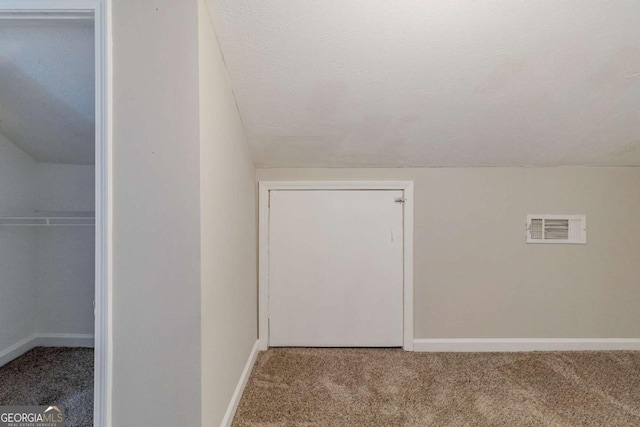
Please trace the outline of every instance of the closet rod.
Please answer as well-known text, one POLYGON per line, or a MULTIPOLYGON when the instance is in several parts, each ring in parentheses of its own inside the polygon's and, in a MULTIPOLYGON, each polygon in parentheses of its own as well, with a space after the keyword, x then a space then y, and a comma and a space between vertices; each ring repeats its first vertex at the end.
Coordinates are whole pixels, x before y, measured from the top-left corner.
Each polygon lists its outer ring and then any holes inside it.
POLYGON ((0 226, 95 226, 95 217, 93 212, 37 212, 31 215, 22 215, 0 216, 0 226))

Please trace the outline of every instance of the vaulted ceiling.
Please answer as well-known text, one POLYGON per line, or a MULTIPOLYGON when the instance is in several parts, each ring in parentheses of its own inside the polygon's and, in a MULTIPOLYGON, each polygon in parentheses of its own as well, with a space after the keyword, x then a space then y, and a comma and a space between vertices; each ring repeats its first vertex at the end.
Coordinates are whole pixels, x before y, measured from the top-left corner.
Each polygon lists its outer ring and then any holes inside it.
POLYGON ((0 19, 0 132, 38 161, 51 163, 90 164, 94 162, 95 141, 94 130, 94 39, 92 20, 64 19, 0 19))
POLYGON ((604 1, 598 0, 503 0, 435 0, 431 1, 343 0, 208 0, 242 118, 258 165, 270 167, 427 166, 574 165, 640 165, 640 2, 633 0, 604 1))

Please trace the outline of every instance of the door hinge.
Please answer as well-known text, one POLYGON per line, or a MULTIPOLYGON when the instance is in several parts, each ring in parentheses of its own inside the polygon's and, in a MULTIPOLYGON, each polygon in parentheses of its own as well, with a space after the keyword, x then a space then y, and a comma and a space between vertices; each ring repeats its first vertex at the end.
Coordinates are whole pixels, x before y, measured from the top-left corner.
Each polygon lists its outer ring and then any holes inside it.
POLYGON ((397 203, 405 203, 406 201, 406 199, 404 198, 396 198, 395 201, 397 203))

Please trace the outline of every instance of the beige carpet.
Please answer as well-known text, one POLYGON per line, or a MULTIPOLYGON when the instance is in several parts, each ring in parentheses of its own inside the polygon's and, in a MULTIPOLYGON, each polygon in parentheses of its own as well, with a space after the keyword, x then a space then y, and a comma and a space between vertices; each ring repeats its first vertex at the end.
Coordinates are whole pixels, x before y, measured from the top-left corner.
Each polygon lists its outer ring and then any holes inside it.
POLYGON ((235 427, 256 426, 571 426, 640 426, 640 352, 482 353, 414 353, 385 349, 286 349, 271 349, 260 354, 246 388, 233 423, 235 427))

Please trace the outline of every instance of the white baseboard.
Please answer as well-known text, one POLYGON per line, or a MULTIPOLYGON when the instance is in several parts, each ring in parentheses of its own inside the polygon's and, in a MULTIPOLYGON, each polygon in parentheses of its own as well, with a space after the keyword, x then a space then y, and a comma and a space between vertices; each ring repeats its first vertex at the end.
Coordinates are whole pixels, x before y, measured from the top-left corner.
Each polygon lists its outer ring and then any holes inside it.
POLYGON ((35 337, 36 346, 53 347, 89 347, 93 348, 95 339, 93 334, 36 334, 35 337))
POLYGON ((626 338, 581 339, 547 338, 534 339, 414 339, 414 351, 419 352, 518 352, 541 351, 593 351, 616 350, 640 350, 640 339, 634 338, 630 339, 626 338))
POLYGON ((9 362, 13 360, 35 347, 32 342, 35 337, 32 335, 18 342, 4 350, 0 352, 0 366, 2 366, 9 362))
POLYGON ((241 399, 243 392, 252 370, 258 354, 260 350, 260 341, 257 339, 251 351, 246 364, 239 380, 221 424, 221 427, 230 427, 241 399))
POLYGON ((50 347, 94 347, 94 335, 90 334, 33 334, 4 350, 0 351, 0 367, 15 359, 32 349, 39 346, 50 347))

